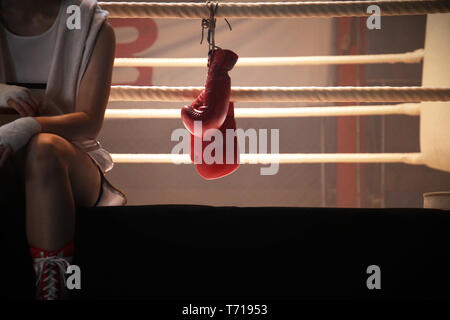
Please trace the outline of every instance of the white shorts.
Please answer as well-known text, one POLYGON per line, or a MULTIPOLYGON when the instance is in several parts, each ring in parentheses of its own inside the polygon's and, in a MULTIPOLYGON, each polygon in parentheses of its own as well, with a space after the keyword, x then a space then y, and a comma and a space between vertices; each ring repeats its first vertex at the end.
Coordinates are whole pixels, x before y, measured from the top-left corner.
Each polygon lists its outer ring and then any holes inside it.
POLYGON ((97 166, 101 175, 101 187, 98 200, 95 206, 122 206, 127 203, 127 199, 124 193, 115 187, 106 179, 105 174, 113 168, 114 164, 109 152, 102 147, 99 141, 93 140, 86 140, 84 141, 77 141, 71 142, 76 146, 85 151, 97 166))

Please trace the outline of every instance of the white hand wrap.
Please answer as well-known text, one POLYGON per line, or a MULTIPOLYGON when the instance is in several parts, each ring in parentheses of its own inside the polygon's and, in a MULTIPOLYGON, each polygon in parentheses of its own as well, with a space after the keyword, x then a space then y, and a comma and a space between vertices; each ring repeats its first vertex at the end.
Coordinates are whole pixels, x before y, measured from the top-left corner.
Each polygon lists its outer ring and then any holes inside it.
POLYGON ((7 102, 10 98, 16 101, 20 98, 26 101, 30 100, 29 99, 29 94, 30 92, 28 88, 0 83, 0 106, 4 107, 8 106, 7 102))
POLYGON ((14 121, 0 127, 0 145, 6 146, 10 144, 14 152, 18 150, 28 143, 32 136, 33 136, 41 131, 41 127, 38 121, 31 117, 23 117, 25 118, 20 118, 14 121))

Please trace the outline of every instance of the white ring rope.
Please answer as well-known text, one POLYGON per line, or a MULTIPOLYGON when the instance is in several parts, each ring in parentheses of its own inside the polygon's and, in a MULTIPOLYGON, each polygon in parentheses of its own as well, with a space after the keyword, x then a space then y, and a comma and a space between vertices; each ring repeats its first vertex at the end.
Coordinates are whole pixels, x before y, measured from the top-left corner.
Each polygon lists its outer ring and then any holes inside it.
MULTIPOLYGON (((240 155, 240 164, 268 164, 272 163, 289 164, 314 163, 404 163, 418 165, 424 164, 422 153, 339 153, 307 154, 309 153, 287 154, 243 154, 240 155)), ((144 163, 191 164, 190 156, 186 154, 112 154, 113 161, 116 163, 144 163)))
MULTIPOLYGON (((366 10, 371 5, 378 5, 382 15, 408 15, 450 12, 450 1, 348 1, 312 2, 224 3, 220 5, 215 16, 233 18, 276 18, 366 16, 372 14, 366 10)), ((269 102, 289 102, 293 101, 304 102, 372 102, 401 101, 405 102, 426 101, 450 101, 450 88, 394 87, 378 87, 364 88, 348 87, 329 87, 325 88, 309 87, 255 87, 251 88, 237 87, 232 90, 231 100, 236 101, 269 102)), ((333 154, 241 154, 241 163, 261 164, 280 163, 391 163, 398 162, 412 164, 424 164, 423 155, 419 153, 367 153, 353 154, 349 153, 333 154)), ((110 17, 123 18, 137 17, 142 18, 209 18, 209 7, 202 3, 110 3, 99 3, 106 10, 110 11, 110 17)), ((141 87, 115 86, 111 89, 110 101, 192 101, 200 92, 203 87, 141 87)), ((162 154, 111 154, 115 163, 191 163, 190 155, 162 154)), ((299 57, 293 57, 296 64, 309 63, 331 64, 329 57, 318 63, 320 57, 307 59, 299 57)), ((255 65, 275 65, 270 57, 259 61, 251 57, 247 62, 244 57, 241 63, 259 63, 255 65)), ((116 66, 128 63, 144 63, 154 66, 155 60, 118 60, 116 66)), ((338 108, 334 111, 328 107, 326 111, 327 115, 350 108, 352 113, 364 111, 354 107, 338 108)), ((156 62, 172 67, 176 63, 187 63, 187 61, 177 61, 160 60, 156 62)), ((318 111, 304 108, 302 114, 316 115, 318 111)), ((285 65, 294 62, 277 58, 272 58, 285 65)), ((205 66, 205 59, 188 62, 205 66)), ((355 56, 346 61, 340 63, 355 63, 355 56)), ((266 114, 280 112, 268 109, 266 114)), ((294 114, 301 115, 301 110, 295 110, 294 114)), ((133 116, 131 111, 126 111, 128 116, 133 116)), ((107 110, 111 114, 119 111, 107 110)), ((340 56, 341 61, 346 59, 340 56)))
MULTIPOLYGON (((233 87, 230 100, 237 102, 407 102, 430 101, 450 101, 450 88, 399 87, 233 87)), ((135 86, 112 86, 109 101, 173 101, 171 102, 193 101, 200 93, 205 88, 199 87, 135 86)))
MULTIPOLYGON (((355 64, 407 63, 419 63, 423 60, 424 54, 424 49, 419 49, 412 52, 389 54, 359 55, 323 56, 309 56, 287 57, 243 57, 238 60, 236 66, 239 67, 265 66, 287 66, 310 65, 355 64)), ((114 62, 114 67, 207 67, 207 58, 116 58, 114 62)))
MULTIPOLYGON (((238 118, 271 118, 294 117, 314 117, 337 116, 358 116, 381 115, 403 114, 405 115, 416 116, 420 115, 420 104, 414 104, 409 104, 388 105, 368 106, 341 106, 319 107, 299 107, 277 108, 235 108, 235 116, 238 118)), ((105 115, 105 119, 175 119, 180 118, 180 109, 107 109, 105 115)))
MULTIPOLYGON (((215 16, 217 18, 287 18, 310 17, 334 17, 367 16, 371 14, 367 12, 367 8, 372 5, 377 5, 380 9, 382 15, 412 15, 434 13, 443 13, 450 12, 450 2, 445 0, 425 1, 403 1, 399 0, 395 1, 317 1, 295 2, 266 2, 220 3, 215 16)), ((203 3, 195 3, 141 2, 100 2, 99 5, 110 13, 110 18, 209 18, 210 14, 208 6, 203 3)))

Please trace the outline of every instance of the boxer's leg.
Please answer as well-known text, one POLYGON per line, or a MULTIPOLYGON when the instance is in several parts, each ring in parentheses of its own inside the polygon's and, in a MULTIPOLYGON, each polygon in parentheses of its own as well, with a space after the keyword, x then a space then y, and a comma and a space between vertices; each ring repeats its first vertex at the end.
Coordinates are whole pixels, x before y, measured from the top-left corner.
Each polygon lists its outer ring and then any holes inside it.
POLYGON ((38 134, 32 138, 27 147, 25 161, 26 224, 27 235, 30 246, 50 250, 58 250, 73 240, 75 221, 75 207, 87 207, 95 205, 99 194, 101 181, 100 173, 97 167, 85 152, 78 149, 61 137, 51 134, 38 134))

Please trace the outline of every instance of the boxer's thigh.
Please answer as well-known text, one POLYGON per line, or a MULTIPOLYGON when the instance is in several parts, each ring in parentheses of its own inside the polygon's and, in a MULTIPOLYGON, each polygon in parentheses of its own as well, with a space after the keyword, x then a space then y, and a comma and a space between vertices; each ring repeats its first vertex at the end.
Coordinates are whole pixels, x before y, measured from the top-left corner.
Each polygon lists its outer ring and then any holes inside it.
MULTIPOLYGON (((55 157, 67 165, 72 192, 77 207, 89 207, 94 206, 99 196, 101 184, 101 175, 99 169, 87 153, 81 150, 63 138, 56 135, 43 133, 33 137, 27 147, 26 153, 22 159, 25 170, 26 171, 27 166, 37 165, 38 169, 40 165, 45 166, 45 161, 52 161, 55 157)), ((52 183, 51 175, 48 179, 49 183, 52 183)))
POLYGON ((102 180, 100 171, 98 167, 85 151, 83 151, 69 143, 71 148, 75 149, 75 154, 74 161, 71 166, 69 172, 74 199, 77 207, 91 207, 95 205, 98 199, 100 192, 102 180))

